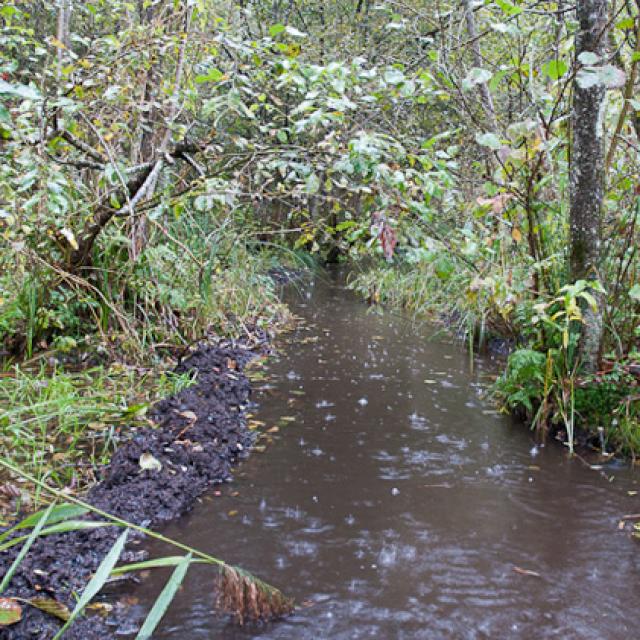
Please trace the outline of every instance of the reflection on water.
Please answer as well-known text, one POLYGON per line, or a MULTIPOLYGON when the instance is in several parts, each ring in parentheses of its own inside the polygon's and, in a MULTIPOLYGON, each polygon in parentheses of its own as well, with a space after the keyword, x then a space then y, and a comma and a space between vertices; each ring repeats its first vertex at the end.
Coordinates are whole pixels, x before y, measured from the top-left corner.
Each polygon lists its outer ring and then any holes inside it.
MULTIPOLYGON (((374 314, 339 285, 318 281, 310 287, 311 297, 290 293, 292 304, 307 323, 277 360, 269 362, 270 388, 256 395, 260 405, 256 417, 269 425, 281 424, 274 444, 242 465, 233 484, 225 486, 220 497, 208 495, 194 512, 166 530, 167 534, 256 573, 302 603, 294 617, 277 624, 242 630, 214 615, 211 570, 195 566, 155 637, 165 639, 418 639, 535 638, 626 639, 637 635, 640 606, 640 548, 616 527, 621 514, 640 511, 639 498, 626 493, 637 485, 631 472, 618 469, 611 480, 566 457, 561 445, 537 445, 528 430, 499 415, 480 397, 491 365, 477 359, 472 372, 468 355, 456 344, 429 339, 434 332, 391 314, 374 314), (539 577, 518 573, 514 568, 538 572, 539 577), (283 424, 282 415, 295 419, 283 424)), ((159 572, 132 591, 147 610, 167 576, 159 572)))

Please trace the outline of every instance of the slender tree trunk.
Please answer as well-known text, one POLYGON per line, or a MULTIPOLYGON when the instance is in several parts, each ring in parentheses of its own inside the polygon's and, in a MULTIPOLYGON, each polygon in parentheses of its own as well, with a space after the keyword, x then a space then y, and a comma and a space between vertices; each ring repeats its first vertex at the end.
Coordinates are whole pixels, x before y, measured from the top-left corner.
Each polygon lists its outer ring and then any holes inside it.
MULTIPOLYGON (((587 88, 581 88, 578 75, 573 87, 574 93, 572 115, 572 153, 570 173, 570 273, 572 282, 579 280, 597 280, 602 240, 602 210, 604 187, 604 144, 603 119, 606 89, 601 83, 587 88)), ((578 0, 576 7, 579 26, 576 38, 576 54, 578 58, 583 52, 592 52, 602 58, 606 51, 607 0, 578 0)), ((585 371, 592 372, 597 369, 602 343, 604 297, 594 291, 594 296, 598 304, 595 310, 586 304, 583 309, 583 321, 581 325, 580 356, 585 371)))

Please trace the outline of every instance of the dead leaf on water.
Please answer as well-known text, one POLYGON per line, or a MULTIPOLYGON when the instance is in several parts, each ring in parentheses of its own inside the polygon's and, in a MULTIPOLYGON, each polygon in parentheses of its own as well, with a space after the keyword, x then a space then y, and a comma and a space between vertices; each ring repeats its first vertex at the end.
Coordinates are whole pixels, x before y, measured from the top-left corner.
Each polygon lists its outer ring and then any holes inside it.
POLYGON ((536 577, 540 578, 541 576, 538 572, 526 569, 516 566, 514 566, 513 569, 514 572, 519 574, 529 576, 536 577))

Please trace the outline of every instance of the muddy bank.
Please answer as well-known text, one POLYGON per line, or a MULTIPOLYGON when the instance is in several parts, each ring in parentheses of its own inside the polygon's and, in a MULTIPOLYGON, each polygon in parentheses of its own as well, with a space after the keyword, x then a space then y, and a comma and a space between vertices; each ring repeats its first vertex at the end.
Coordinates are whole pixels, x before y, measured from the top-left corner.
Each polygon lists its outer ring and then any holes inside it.
MULTIPOLYGON (((153 527, 179 516, 190 510, 201 494, 210 486, 230 480, 232 466, 247 454, 255 437, 246 427, 245 412, 252 389, 243 369, 252 358, 268 350, 266 335, 260 335, 250 341, 226 341, 200 347, 178 365, 176 372, 195 372, 196 384, 155 405, 151 417, 156 426, 137 430, 125 444, 121 445, 101 475, 101 480, 85 497, 91 504, 138 525, 153 527), (139 463, 142 454, 150 454, 163 465, 160 471, 142 470, 139 463)), ((121 531, 118 527, 106 527, 88 532, 79 531, 49 536, 37 541, 28 553, 3 596, 26 598, 38 595, 51 597, 73 608, 75 601, 73 594, 81 592, 102 559, 111 547, 121 531)), ((59 626, 57 619, 25 604, 23 619, 18 623, 0 630, 1 640, 44 639, 52 638, 59 626)), ((116 634, 117 614, 112 621, 92 616, 81 619, 65 634, 65 638, 105 638, 116 634)), ((143 559, 144 553, 137 544, 129 544, 120 561, 129 562, 143 559)), ((18 546, 0 554, 0 576, 5 573, 19 550, 18 546)))

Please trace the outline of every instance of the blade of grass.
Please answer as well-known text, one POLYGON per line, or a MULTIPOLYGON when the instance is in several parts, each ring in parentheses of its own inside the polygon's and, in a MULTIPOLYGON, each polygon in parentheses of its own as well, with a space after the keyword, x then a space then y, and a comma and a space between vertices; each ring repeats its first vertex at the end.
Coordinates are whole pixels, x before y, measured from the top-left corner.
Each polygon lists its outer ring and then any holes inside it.
POLYGON ((192 554, 184 556, 173 572, 162 591, 156 600, 153 606, 136 637, 136 640, 148 640, 164 615, 184 579, 192 558, 192 554))
MULTIPOLYGON (((117 523, 98 521, 70 520, 65 522, 61 522, 43 529, 39 532, 39 536, 43 536, 80 530, 93 529, 108 526, 118 526, 117 523)), ((0 551, 4 551, 28 539, 29 535, 24 535, 13 539, 0 545, 0 551)))
POLYGON ((0 584, 0 594, 6 589, 10 582, 13 575, 20 564, 23 560, 30 548, 40 533, 45 524, 48 520, 53 509, 54 509, 55 503, 51 503, 47 509, 43 512, 19 553, 16 557, 2 580, 0 584))
MULTIPOLYGON (((52 525, 70 518, 75 518, 88 513, 89 509, 73 504, 65 503, 54 506, 53 510, 50 510, 49 516, 44 524, 52 525)), ((16 531, 27 528, 32 528, 40 522, 41 517, 45 510, 41 510, 30 515, 0 535, 0 543, 9 537, 16 531)))
POLYGON ((73 611, 69 619, 58 632, 52 640, 59 640, 67 629, 101 589, 104 585, 118 560, 124 547, 129 530, 125 530, 118 538, 109 552, 101 562, 96 572, 84 590, 73 611))
MULTIPOLYGON (((185 556, 167 556, 150 560, 124 565, 119 566, 113 569, 111 573, 112 578, 129 572, 158 568, 174 567, 180 564, 183 560, 185 556)), ((206 563, 207 561, 197 558, 191 560, 191 563, 206 563)))

